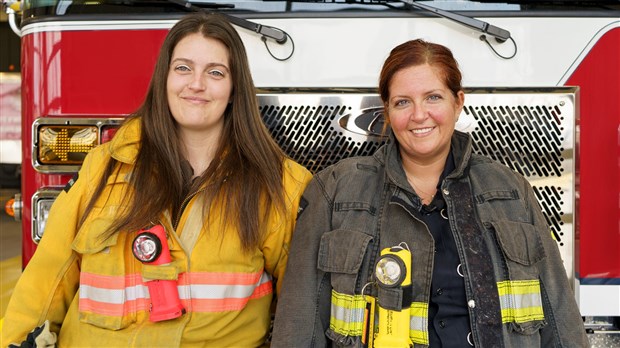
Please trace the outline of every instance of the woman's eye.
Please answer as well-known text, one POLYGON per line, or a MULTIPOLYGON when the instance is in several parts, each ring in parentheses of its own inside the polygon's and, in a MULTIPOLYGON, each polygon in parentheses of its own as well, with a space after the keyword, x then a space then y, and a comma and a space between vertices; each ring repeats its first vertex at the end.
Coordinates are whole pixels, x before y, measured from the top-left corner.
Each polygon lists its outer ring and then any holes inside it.
POLYGON ((395 107, 399 107, 406 106, 408 104, 408 100, 399 100, 395 101, 394 105, 395 107))
POLYGON ((224 77, 224 72, 220 71, 221 70, 217 70, 213 69, 215 70, 211 70, 210 69, 209 74, 215 77, 224 77))
POLYGON ((427 98, 432 101, 437 101, 441 99, 441 96, 439 95, 431 95, 427 98))
POLYGON ((174 70, 184 72, 191 71, 191 69, 186 65, 179 65, 175 67, 174 70))

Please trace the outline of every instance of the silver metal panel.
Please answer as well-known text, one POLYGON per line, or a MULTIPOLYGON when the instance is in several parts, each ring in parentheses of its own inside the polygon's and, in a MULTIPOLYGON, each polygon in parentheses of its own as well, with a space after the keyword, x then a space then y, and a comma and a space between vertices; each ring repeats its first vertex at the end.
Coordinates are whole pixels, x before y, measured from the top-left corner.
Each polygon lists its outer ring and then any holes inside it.
MULTIPOLYGON (((575 121, 577 117, 577 88, 552 88, 528 89, 466 89, 465 106, 457 124, 457 129, 470 133, 475 142, 474 151, 487 156, 504 164, 525 176, 532 185, 552 233, 558 244, 571 284, 574 277, 574 191, 575 121)), ((383 125, 382 103, 378 95, 362 91, 349 90, 317 93, 306 91, 291 93, 264 93, 258 95, 261 111, 266 124, 276 140, 288 155, 315 173, 345 157, 369 155, 375 152, 386 139, 380 135, 383 125)))

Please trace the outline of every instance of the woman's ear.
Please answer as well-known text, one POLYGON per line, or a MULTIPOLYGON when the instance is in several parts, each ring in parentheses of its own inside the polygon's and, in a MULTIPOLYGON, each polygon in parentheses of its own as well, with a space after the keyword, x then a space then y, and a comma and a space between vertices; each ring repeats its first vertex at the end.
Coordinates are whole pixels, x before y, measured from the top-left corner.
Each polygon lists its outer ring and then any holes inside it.
POLYGON ((458 92, 457 93, 455 102, 456 104, 456 111, 455 123, 458 122, 459 117, 462 112, 464 106, 465 94, 462 90, 458 92))
POLYGON ((457 100, 458 106, 461 110, 462 109, 464 105, 465 95, 464 90, 463 92, 462 90, 457 93, 457 100))
POLYGON ((384 103, 383 116, 384 121, 383 124, 382 135, 386 135, 390 127, 390 122, 388 112, 388 104, 386 103, 384 103))

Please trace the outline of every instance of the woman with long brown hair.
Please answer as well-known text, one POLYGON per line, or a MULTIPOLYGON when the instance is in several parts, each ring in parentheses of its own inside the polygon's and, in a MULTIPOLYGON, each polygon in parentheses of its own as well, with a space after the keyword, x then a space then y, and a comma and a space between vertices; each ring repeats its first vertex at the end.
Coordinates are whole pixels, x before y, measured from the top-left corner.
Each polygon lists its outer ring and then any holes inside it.
POLYGON ((214 14, 197 13, 185 17, 175 24, 164 41, 144 103, 120 128, 111 142, 100 146, 89 153, 75 181, 58 197, 51 211, 41 243, 17 285, 4 319, 3 342, 18 342, 35 337, 64 346, 259 346, 264 343, 269 331, 273 287, 279 289, 288 256, 287 251, 301 195, 312 176, 306 169, 285 156, 262 123, 245 49, 237 32, 224 18, 214 14))

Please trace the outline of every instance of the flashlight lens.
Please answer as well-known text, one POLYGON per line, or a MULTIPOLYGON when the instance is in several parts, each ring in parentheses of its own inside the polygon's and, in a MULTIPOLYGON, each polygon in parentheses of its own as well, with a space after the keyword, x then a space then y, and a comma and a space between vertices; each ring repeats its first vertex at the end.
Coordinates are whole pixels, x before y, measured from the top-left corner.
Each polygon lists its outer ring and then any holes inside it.
POLYGON ((378 281, 382 284, 389 287, 396 286, 400 284, 404 278, 403 270, 400 263, 396 259, 390 255, 386 255, 377 262, 375 270, 375 275, 378 281))
POLYGON ((134 239, 133 246, 133 253, 135 257, 139 260, 143 262, 150 262, 154 261, 158 257, 161 250, 161 245, 159 240, 157 236, 152 233, 145 232, 140 234, 134 239))

